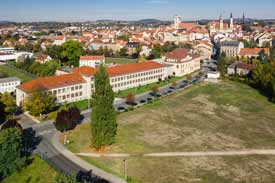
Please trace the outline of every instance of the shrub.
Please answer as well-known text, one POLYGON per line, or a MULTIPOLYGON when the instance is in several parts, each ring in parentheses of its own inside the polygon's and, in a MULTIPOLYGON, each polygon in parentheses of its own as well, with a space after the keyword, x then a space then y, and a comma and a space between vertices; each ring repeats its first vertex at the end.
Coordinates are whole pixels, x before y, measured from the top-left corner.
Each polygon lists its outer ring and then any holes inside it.
POLYGON ((174 87, 176 87, 178 85, 177 82, 173 82, 172 85, 174 87))
POLYGON ((126 104, 131 105, 133 105, 135 102, 135 95, 133 93, 129 93, 127 96, 126 100, 126 104))
POLYGON ((79 109, 75 107, 72 107, 67 110, 61 110, 61 111, 57 113, 57 115, 54 125, 55 123, 55 127, 60 131, 65 131, 70 130, 75 128, 78 123, 79 123, 81 119, 81 115, 79 109))
POLYGON ((155 95, 159 92, 159 88, 156 86, 155 85, 152 89, 152 93, 155 95))

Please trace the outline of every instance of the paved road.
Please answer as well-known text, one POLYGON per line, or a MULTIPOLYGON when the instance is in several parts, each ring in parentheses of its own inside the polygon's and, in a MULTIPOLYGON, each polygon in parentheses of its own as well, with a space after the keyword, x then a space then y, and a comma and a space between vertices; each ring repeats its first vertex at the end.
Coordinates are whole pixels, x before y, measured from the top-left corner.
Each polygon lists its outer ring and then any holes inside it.
POLYGON ((238 156, 257 155, 275 155, 275 149, 253 149, 249 150, 245 150, 225 151, 216 151, 188 152, 166 152, 158 153, 140 154, 114 153, 77 153, 77 155, 82 156, 98 158, 102 157, 113 158, 120 158, 139 157, 157 157, 155 158, 162 157, 198 157, 217 156, 238 156))

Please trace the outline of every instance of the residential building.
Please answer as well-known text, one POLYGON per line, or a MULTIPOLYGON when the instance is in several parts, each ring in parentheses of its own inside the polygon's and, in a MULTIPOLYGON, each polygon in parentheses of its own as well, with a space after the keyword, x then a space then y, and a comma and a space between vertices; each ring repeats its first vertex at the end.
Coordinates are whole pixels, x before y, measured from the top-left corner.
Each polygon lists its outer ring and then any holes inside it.
POLYGON ((179 48, 171 52, 167 53, 162 57, 163 61, 164 64, 173 65, 173 71, 172 75, 176 76, 178 77, 187 75, 192 73, 200 69, 200 61, 202 58, 197 54, 192 53, 192 52, 193 51, 182 48, 179 48))
POLYGON ((256 58, 259 57, 261 52, 265 53, 268 57, 270 54, 270 49, 268 48, 242 48, 240 51, 239 56, 244 57, 250 58, 252 57, 256 58))
POLYGON ((4 78, 0 79, 0 93, 6 93, 4 92, 13 93, 16 91, 16 88, 19 84, 20 86, 21 80, 19 78, 15 77, 7 77, 9 78, 4 78))
MULTIPOLYGON (((44 78, 40 78, 30 81, 18 86, 16 92, 16 104, 19 105, 29 96, 29 94, 35 91, 42 91, 47 92, 56 96, 57 100, 56 104, 61 104, 67 102, 73 102, 90 98, 92 94, 95 89, 94 82, 94 75, 97 69, 92 67, 87 66, 83 66, 78 68, 72 69, 71 73, 62 75, 48 77, 44 78)), ((124 90, 157 82, 166 78, 166 72, 165 65, 161 64, 151 61, 146 61, 146 62, 126 64, 124 65, 119 65, 106 68, 110 78, 110 83, 114 91, 116 92, 124 90)))
POLYGON ((227 57, 235 57, 239 55, 241 49, 244 48, 244 44, 242 42, 238 41, 224 41, 220 43, 220 53, 225 53, 227 57))
POLYGON ((253 67, 251 64, 248 64, 238 61, 236 62, 235 62, 228 67, 227 72, 228 75, 235 75, 244 76, 249 74, 253 67))
POLYGON ((105 57, 103 56, 94 56, 90 55, 92 56, 81 56, 80 59, 79 64, 80 68, 82 66, 87 66, 96 68, 97 67, 101 64, 105 65, 105 57))

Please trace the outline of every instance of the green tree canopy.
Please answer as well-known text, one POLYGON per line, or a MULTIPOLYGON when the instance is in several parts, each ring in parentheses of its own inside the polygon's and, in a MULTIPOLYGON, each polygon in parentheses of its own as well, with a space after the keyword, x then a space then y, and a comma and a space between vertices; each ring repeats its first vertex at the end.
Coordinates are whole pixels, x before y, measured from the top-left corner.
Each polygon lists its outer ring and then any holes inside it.
POLYGON ((4 111, 8 114, 9 114, 13 113, 16 109, 16 104, 13 98, 10 94, 6 92, 7 93, 5 93, 0 96, 0 101, 4 104, 5 108, 4 106, 4 111))
POLYGON ((8 128, 0 131, 0 180, 8 176, 21 168, 25 163, 25 159, 23 155, 22 154, 22 140, 23 142, 22 131, 18 128, 8 128))
POLYGON ((68 65, 72 65, 76 67, 80 66, 79 65, 79 60, 80 56, 84 53, 83 48, 80 42, 76 41, 68 41, 63 44, 63 49, 61 54, 63 58, 64 58, 68 65))
POLYGON ((93 146, 98 149, 103 146, 112 144, 115 140, 115 136, 117 131, 116 114, 115 110, 113 106, 114 98, 114 93, 110 84, 109 77, 105 67, 101 64, 98 70, 95 75, 95 92, 92 97, 92 115, 91 119, 92 141, 93 146))
POLYGON ((26 101, 23 102, 23 109, 30 112, 30 114, 37 116, 40 114, 49 112, 50 111, 55 107, 55 103, 56 99, 55 97, 44 92, 36 91, 32 93, 31 93, 29 97, 26 101))

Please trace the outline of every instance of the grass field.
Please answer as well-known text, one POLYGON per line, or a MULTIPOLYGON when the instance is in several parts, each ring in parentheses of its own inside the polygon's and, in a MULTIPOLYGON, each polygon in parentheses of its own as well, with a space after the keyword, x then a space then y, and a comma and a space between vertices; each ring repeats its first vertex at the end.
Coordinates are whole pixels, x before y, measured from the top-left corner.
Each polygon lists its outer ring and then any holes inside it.
POLYGON ((38 157, 36 156, 34 156, 31 164, 24 168, 19 172, 13 174, 7 178, 2 181, 2 183, 53 183, 56 175, 56 172, 45 162, 38 157))
POLYGON ((120 64, 118 65, 123 64, 133 63, 137 62, 137 59, 133 59, 119 58, 115 58, 107 57, 106 60, 106 64, 112 64, 116 63, 114 64, 120 64))
MULTIPOLYGON (((133 111, 121 114, 118 118, 118 132, 116 143, 110 147, 105 148, 105 152, 130 153, 136 154, 143 153, 187 151, 208 151, 256 149, 275 149, 275 105, 271 103, 263 96, 255 90, 244 84, 229 81, 225 81, 217 84, 202 84, 194 86, 158 101, 153 105, 148 105, 137 109, 133 111)), ((147 183, 173 183, 188 182, 218 183, 245 182, 254 183, 263 182, 268 183, 274 182, 275 178, 275 157, 271 156, 247 156, 237 157, 211 157, 189 158, 141 158, 137 157, 128 159, 128 174, 135 179, 147 183)), ((90 129, 88 124, 83 124, 75 129, 68 137, 72 143, 67 146, 72 152, 91 152, 94 150, 90 148, 90 129)), ((123 159, 93 158, 84 157, 85 160, 119 176, 123 176, 123 159)))
POLYGON ((11 77, 17 77, 23 81, 21 82, 25 82, 33 79, 33 78, 23 73, 17 71, 11 68, 4 65, 0 65, 0 71, 11 77))

